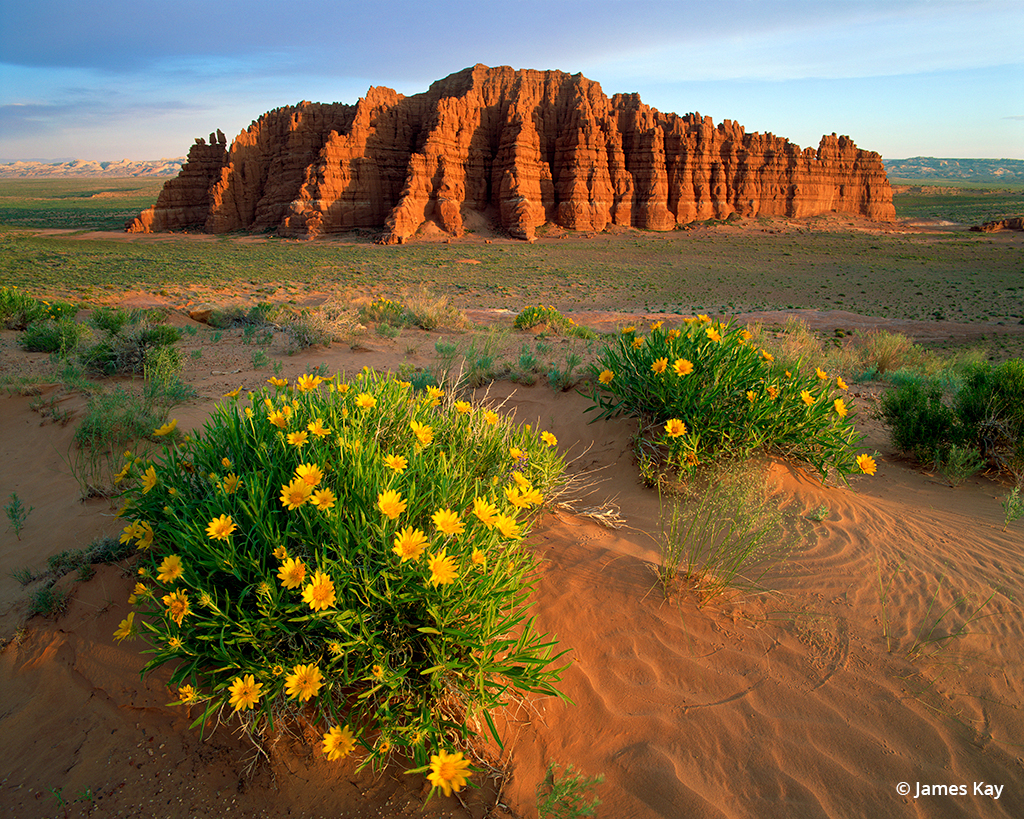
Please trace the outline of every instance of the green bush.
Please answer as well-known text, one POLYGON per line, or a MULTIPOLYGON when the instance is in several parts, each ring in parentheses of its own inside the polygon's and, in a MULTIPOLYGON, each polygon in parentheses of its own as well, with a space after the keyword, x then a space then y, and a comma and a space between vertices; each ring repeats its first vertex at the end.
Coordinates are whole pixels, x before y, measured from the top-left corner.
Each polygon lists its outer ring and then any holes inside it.
POLYGON ((889 428, 893 445, 901 452, 910 454, 922 461, 933 461, 953 445, 964 444, 967 436, 955 413, 943 400, 943 391, 937 384, 918 381, 909 381, 883 394, 881 402, 882 416, 889 428))
POLYGON ((670 465, 683 471, 724 458, 744 458, 756 451, 768 451, 808 463, 825 478, 831 470, 841 475, 875 471, 874 461, 867 454, 857 455, 854 450, 860 438, 852 423, 853 410, 841 393, 846 387, 841 378, 832 378, 819 368, 811 374, 775 364, 772 355, 749 345, 750 333, 739 327, 717 324, 704 316, 689 321, 685 328, 666 331, 656 321, 647 337, 637 335, 634 327, 625 328, 615 343, 605 347, 593 372, 599 385, 591 396, 600 419, 624 413, 639 417, 647 433, 663 433, 659 441, 668 447, 670 465))
POLYGON ((123 311, 100 308, 91 316, 90 323, 106 336, 96 343, 83 344, 78 356, 87 370, 103 375, 126 374, 142 374, 155 355, 177 355, 174 345, 181 339, 182 331, 178 328, 164 324, 154 323, 142 311, 134 310, 123 311))
POLYGON ((280 719, 301 716, 325 729, 322 750, 332 759, 359 744, 366 750, 365 765, 399 750, 424 765, 431 750, 449 747, 481 713, 494 734, 488 713, 508 689, 557 695, 554 640, 535 631, 526 609, 535 560, 521 542, 543 500, 560 486, 563 466, 552 436, 502 421, 496 414, 444 396, 437 387, 415 396, 410 384, 366 371, 351 384, 305 376, 254 395, 247 407, 234 398, 220 405, 202 430, 153 461, 128 461, 125 540, 137 541, 142 553, 140 579, 132 598, 143 618, 123 621, 118 637, 141 632, 153 647, 145 673, 168 663, 182 702, 204 705, 196 725, 222 710, 238 712, 247 730, 260 733, 280 719))
POLYGON ((28 351, 66 354, 74 352, 83 333, 83 328, 70 317, 62 317, 57 319, 48 319, 32 322, 19 337, 19 344, 28 351))
POLYGON ((399 302, 380 296, 368 305, 360 309, 360 317, 363 322, 372 321, 400 327, 406 325, 406 307, 399 302))
POLYGON ((882 396, 882 415, 889 427, 894 446, 902 452, 911 454, 923 461, 933 461, 942 466, 966 452, 977 451, 989 466, 1018 475, 1024 472, 1024 404, 1020 398, 1024 393, 1024 359, 1011 359, 996 366, 984 362, 972 364, 966 370, 959 388, 948 401, 939 383, 923 380, 907 382, 882 396))

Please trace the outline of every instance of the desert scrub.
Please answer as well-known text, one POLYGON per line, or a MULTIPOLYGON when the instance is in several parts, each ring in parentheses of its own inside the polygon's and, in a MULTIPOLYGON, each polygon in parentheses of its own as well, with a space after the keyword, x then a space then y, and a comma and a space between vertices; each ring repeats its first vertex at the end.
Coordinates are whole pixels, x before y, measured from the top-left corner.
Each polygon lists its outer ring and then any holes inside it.
POLYGON ((588 328, 579 325, 572 319, 565 316, 554 306, 528 306, 517 315, 513 323, 514 329, 525 330, 531 330, 537 328, 556 334, 563 334, 585 339, 591 339, 596 338, 596 333, 588 328))
POLYGON ((438 387, 414 396, 410 384, 366 371, 351 383, 305 374, 292 385, 275 377, 273 388, 221 403, 199 434, 164 449, 161 457, 129 463, 123 539, 137 543, 142 559, 133 601, 138 611, 121 624, 120 637, 140 632, 153 647, 144 673, 169 663, 183 703, 202 705, 197 725, 219 711, 236 711, 249 732, 259 736, 282 718, 304 719, 323 731, 322 751, 332 760, 362 745, 365 765, 399 751, 422 765, 471 733, 469 724, 481 715, 496 736, 488 714, 508 690, 555 695, 559 672, 553 638, 536 632, 526 610, 535 560, 522 542, 545 498, 560 488, 564 465, 552 436, 504 421, 494 412, 446 397, 438 387))
POLYGON ((639 417, 646 438, 652 438, 667 450, 667 464, 685 474, 701 464, 728 458, 745 458, 757 451, 766 451, 810 464, 823 477, 875 471, 872 457, 854 452, 860 437, 853 425, 854 409, 845 396, 846 382, 817 368, 811 374, 775 363, 773 355, 750 344, 751 334, 745 329, 699 316, 678 329, 665 330, 660 321, 651 325, 648 336, 638 334, 633 326, 625 328, 614 343, 605 346, 593 371, 592 407, 601 419, 623 413, 639 417))
POLYGON ((101 375, 128 374, 142 374, 146 367, 158 356, 177 359, 178 352, 175 346, 183 334, 180 329, 162 323, 163 317, 155 313, 135 309, 123 310, 102 307, 96 309, 90 318, 89 323, 95 331, 93 338, 82 340, 78 354, 81 363, 88 371, 101 375))

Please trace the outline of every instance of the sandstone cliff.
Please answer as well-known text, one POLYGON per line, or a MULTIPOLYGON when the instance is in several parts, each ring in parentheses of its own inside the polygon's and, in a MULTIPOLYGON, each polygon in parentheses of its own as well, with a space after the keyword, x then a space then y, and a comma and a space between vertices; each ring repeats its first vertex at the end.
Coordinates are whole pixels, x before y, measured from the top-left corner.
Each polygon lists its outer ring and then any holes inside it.
POLYGON ((156 204, 127 225, 129 233, 191 228, 212 232, 276 230, 280 235, 311 236, 360 228, 383 229, 382 242, 405 242, 429 221, 453 237, 462 235, 467 216, 477 211, 513 237, 531 240, 537 228, 548 222, 573 230, 600 230, 610 224, 660 230, 703 219, 764 215, 799 217, 835 212, 882 220, 895 219, 892 194, 879 154, 858 149, 848 137, 825 136, 817 149, 803 149, 771 134, 749 133, 728 119, 716 127, 709 116, 664 114, 642 103, 637 95, 605 96, 598 84, 578 75, 477 65, 434 83, 427 91, 407 98, 387 88, 372 88, 356 105, 303 103, 264 114, 228 146, 221 132, 193 145, 180 175, 166 184, 156 204))

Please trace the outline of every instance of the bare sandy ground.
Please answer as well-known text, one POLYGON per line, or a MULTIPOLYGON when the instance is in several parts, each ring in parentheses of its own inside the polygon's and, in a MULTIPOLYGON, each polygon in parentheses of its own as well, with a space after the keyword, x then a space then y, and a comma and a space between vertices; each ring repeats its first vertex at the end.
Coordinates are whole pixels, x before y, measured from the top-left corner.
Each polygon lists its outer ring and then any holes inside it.
MULTIPOLYGON (((983 476, 955 489, 893 456, 881 425, 871 418, 875 392, 863 387, 855 397, 868 448, 880 451, 878 475, 854 479, 849 487, 828 487, 793 465, 775 461, 766 468, 777 501, 789 515, 791 558, 765 578, 771 591, 698 608, 692 595, 666 602, 651 567, 658 558, 659 499, 638 481, 628 419, 585 424, 586 400, 574 393, 499 383, 483 399, 554 432, 577 472, 599 481, 585 504, 614 500, 625 524, 614 529, 561 509, 547 512, 528 539, 542 560, 534 599, 539 625, 556 634, 574 661, 561 686, 573 704, 542 698, 512 704, 499 716, 507 751, 462 799, 438 797, 421 813, 425 780, 403 774, 400 761, 383 772, 355 772, 356 760, 328 764, 302 728, 280 735, 263 756, 236 734, 231 721, 201 739, 159 674, 140 680, 144 644, 112 640, 134 582, 130 566, 101 566, 87 582, 59 581, 73 594, 67 611, 56 619, 26 618, 28 593, 9 573, 24 568, 41 573, 49 556, 121 530, 108 500, 82 501, 66 462, 73 428, 42 421, 23 394, 0 398, 0 497, 15 492, 33 509, 20 536, 0 531, 0 636, 10 639, 0 656, 0 815, 15 817, 536 816, 535 789, 550 761, 573 765, 590 777, 602 773, 600 817, 1024 817, 1024 619, 1019 602, 1024 591, 1024 523, 1003 531, 999 502, 1007 488, 983 476), (968 634, 944 642, 945 650, 910 657, 912 646, 950 606, 931 638, 951 633, 990 596, 968 634), (828 515, 818 523, 808 516, 824 505, 828 515), (943 796, 919 793, 940 785, 943 796)), ((199 428, 217 400, 229 389, 260 386, 269 374, 248 364, 251 349, 227 339, 188 364, 187 377, 201 396, 173 412, 184 430, 199 428)), ((372 337, 364 343, 313 349, 287 359, 283 375, 293 377, 322 362, 331 370, 396 369, 411 343, 429 351, 438 334, 409 332, 396 341, 372 337)), ((2 333, 0 366, 28 372, 45 368, 44 357, 19 352, 12 333, 2 333)), ((82 398, 58 396, 61 405, 79 413, 82 398)))

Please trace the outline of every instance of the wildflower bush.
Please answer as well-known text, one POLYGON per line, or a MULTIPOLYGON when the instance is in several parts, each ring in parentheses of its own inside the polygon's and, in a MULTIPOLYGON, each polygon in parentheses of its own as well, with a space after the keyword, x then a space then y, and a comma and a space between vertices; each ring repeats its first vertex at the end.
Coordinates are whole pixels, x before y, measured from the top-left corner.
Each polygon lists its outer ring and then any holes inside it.
POLYGON ((845 394, 848 385, 817 367, 811 373, 794 366, 787 370, 768 353, 749 344, 751 334, 739 326, 719 324, 702 315, 679 329, 665 330, 661 322, 653 323, 647 336, 638 334, 633 326, 625 328, 615 342, 604 347, 593 373, 597 385, 591 397, 599 419, 625 413, 639 417, 647 428, 660 433, 656 442, 667 447, 669 464, 685 473, 704 463, 726 458, 742 458, 762 449, 811 464, 821 475, 875 472, 875 461, 868 455, 854 452, 860 437, 852 423, 854 411, 845 394))
POLYGON ((496 413, 448 397, 436 386, 414 395, 409 383, 365 372, 350 383, 305 374, 292 385, 274 377, 272 389, 222 402, 200 433, 164 450, 161 458, 127 462, 123 471, 133 487, 126 492, 124 540, 135 543, 143 558, 132 601, 136 609, 117 631, 120 638, 141 634, 152 646, 145 672, 168 664, 182 703, 202 705, 197 725, 222 710, 238 712, 248 730, 258 735, 284 717, 304 720, 323 731, 322 752, 335 760, 362 746, 367 764, 399 751, 431 771, 430 783, 447 792, 464 784, 469 762, 451 746, 467 738, 480 715, 500 744, 488 712, 509 689, 553 695, 560 674, 553 639, 536 631, 526 609, 534 560, 521 542, 546 497, 559 489, 564 466, 552 435, 502 421, 496 413))
POLYGON ((540 305, 536 306, 528 306, 517 315, 513 322, 515 328, 521 330, 528 330, 538 327, 543 327, 556 334, 560 333, 585 339, 591 339, 596 338, 596 334, 588 328, 580 326, 572 319, 565 316, 556 307, 540 305))
POLYGON ((40 300, 28 295, 16 287, 2 286, 0 290, 0 322, 6 329, 24 330, 34 323, 56 322, 61 319, 72 319, 79 308, 69 303, 40 300))

